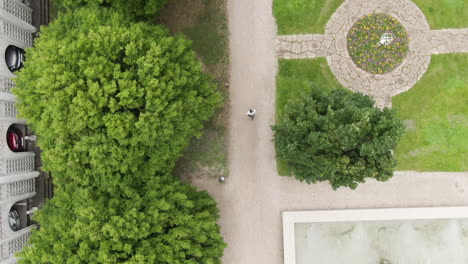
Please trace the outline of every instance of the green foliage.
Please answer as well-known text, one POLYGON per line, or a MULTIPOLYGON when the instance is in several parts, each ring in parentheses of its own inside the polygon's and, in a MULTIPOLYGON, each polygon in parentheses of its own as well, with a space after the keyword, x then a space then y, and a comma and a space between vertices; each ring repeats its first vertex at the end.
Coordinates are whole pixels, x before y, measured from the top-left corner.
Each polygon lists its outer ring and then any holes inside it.
POLYGON ((53 0, 54 4, 58 7, 74 12, 74 9, 87 6, 95 8, 110 7, 123 11, 128 15, 130 15, 136 18, 146 18, 150 17, 154 15, 163 7, 167 0, 53 0))
MULTIPOLYGON (((226 0, 205 0, 201 1, 187 0, 176 0, 162 9, 154 22, 166 25, 173 32, 179 32, 185 34, 193 43, 193 49, 205 66, 205 70, 213 76, 218 85, 218 89, 223 95, 225 103, 227 102, 228 90, 226 84, 229 80, 229 63, 228 36, 226 0)), ((227 141, 226 137, 227 103, 225 108, 221 108, 213 115, 217 117, 205 123, 202 137, 192 140, 189 146, 177 163, 174 174, 186 178, 201 174, 205 177, 213 177, 217 178, 221 175, 228 175, 227 141)))
POLYGON ((334 189, 344 186, 354 189, 367 178, 373 178, 380 181, 389 180, 397 163, 391 152, 396 146, 403 131, 403 126, 401 120, 397 119, 394 112, 387 108, 383 110, 373 107, 374 103, 370 97, 343 89, 334 90, 327 92, 317 89, 313 89, 310 95, 289 102, 286 106, 278 124, 273 127, 278 156, 287 162, 292 168, 297 179, 308 183, 328 180, 334 189))
POLYGON ((381 74, 389 72, 401 64, 407 53, 409 40, 405 29, 396 19, 389 15, 381 13, 372 13, 360 18, 351 28, 347 37, 347 47, 350 55, 356 65, 364 70, 374 74, 381 74), (387 45, 379 45, 381 37, 384 33, 390 33, 393 37, 393 41, 387 45))
POLYGON ((273 0, 273 11, 278 27, 278 35, 317 33, 324 33, 326 24, 331 16, 344 1, 345 0, 273 0))
POLYGON ((43 28, 34 48, 27 49, 28 57, 25 66, 17 78, 14 92, 18 97, 17 106, 21 116, 26 119, 39 136, 38 143, 42 150, 43 170, 53 172, 61 176, 55 178, 55 184, 60 185, 72 182, 100 187, 109 191, 119 185, 135 188, 145 181, 145 176, 155 172, 165 173, 173 168, 175 162, 192 137, 199 136, 203 121, 208 119, 219 105, 221 98, 211 78, 202 71, 202 66, 191 49, 191 43, 181 36, 172 37, 165 28, 142 23, 129 23, 122 14, 104 9, 82 9, 63 14, 48 27, 43 28), (131 178, 125 176, 138 170, 142 172, 140 177, 131 178))
POLYGON ((216 222, 219 216, 215 201, 205 192, 197 192, 195 188, 183 183, 167 174, 192 138, 200 135, 203 122, 212 115, 222 100, 211 78, 202 71, 202 66, 191 49, 191 42, 180 36, 172 37, 164 27, 132 22, 133 17, 111 8, 83 7, 61 15, 50 26, 42 28, 34 48, 28 49, 28 60, 17 78, 14 92, 18 98, 17 106, 21 116, 25 118, 38 136, 38 144, 42 150, 43 170, 52 172, 54 177, 55 195, 35 217, 40 227, 32 236, 27 247, 18 254, 21 264, 91 264, 95 263, 160 264, 219 264, 225 245, 216 222))
POLYGON ((219 216, 215 201, 205 191, 197 193, 196 189, 169 176, 153 176, 144 188, 134 189, 129 195, 117 193, 110 195, 104 195, 90 188, 77 188, 71 185, 63 189, 39 211, 35 218, 41 225, 39 230, 35 231, 31 239, 32 246, 24 248, 19 255, 21 264, 92 264, 96 263, 107 264, 115 263, 140 264, 218 264, 226 246, 219 232, 219 228, 216 222, 219 216))
MULTIPOLYGON (((310 93, 313 87, 319 87, 322 89, 343 88, 342 86, 331 71, 325 58, 325 57, 304 60, 303 59, 289 60, 283 59, 279 60, 279 70, 276 79, 276 120, 279 121, 285 107, 290 100, 298 99, 305 93, 310 93)), ((292 175, 292 173, 286 162, 277 155, 277 170, 280 176, 292 175)))

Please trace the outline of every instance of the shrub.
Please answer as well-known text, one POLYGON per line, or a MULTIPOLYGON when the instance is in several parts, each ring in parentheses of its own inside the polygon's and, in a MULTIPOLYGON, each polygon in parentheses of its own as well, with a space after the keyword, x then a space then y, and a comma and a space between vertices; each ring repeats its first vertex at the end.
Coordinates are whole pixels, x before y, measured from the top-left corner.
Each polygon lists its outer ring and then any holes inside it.
POLYGON ((39 230, 35 230, 30 240, 33 246, 26 247, 18 254, 21 264, 107 263, 150 264, 218 264, 226 246, 221 236, 216 222, 219 216, 215 201, 205 191, 197 192, 193 187, 167 176, 151 177, 151 179, 145 187, 133 190, 130 195, 116 193, 112 195, 104 195, 89 188, 77 188, 72 185, 63 188, 38 213, 35 218, 40 224, 39 230))
POLYGON ((87 6, 97 8, 106 7, 110 7, 126 12, 126 14, 132 16, 136 18, 146 18, 150 17, 154 15, 163 7, 167 0, 53 0, 54 4, 58 7, 71 11, 78 8, 87 6))
POLYGON ((393 110, 387 108, 383 110, 373 107, 374 101, 368 96, 342 89, 338 89, 328 93, 314 88, 312 94, 288 103, 277 125, 273 126, 275 134, 275 141, 279 157, 287 161, 293 170, 297 179, 308 183, 328 180, 334 189, 344 186, 354 189, 367 178, 373 178, 380 181, 387 181, 392 175, 397 162, 391 152, 396 146, 404 130, 402 122, 397 118, 393 110))
POLYGON ((129 23, 123 14, 105 9, 81 9, 63 14, 48 27, 42 28, 40 36, 35 43, 35 47, 27 50, 28 56, 25 67, 18 75, 14 92, 18 98, 17 106, 22 117, 26 119, 38 136, 38 144, 42 150, 43 170, 53 172, 61 177, 55 177, 55 185, 74 181, 78 184, 100 186, 111 191, 117 184, 135 188, 144 182, 144 176, 155 172, 168 173, 192 137, 200 135, 203 121, 209 119, 222 100, 211 78, 202 71, 202 66, 191 49, 191 43, 182 36, 172 37, 164 27, 141 23, 129 23), (141 177, 129 178, 136 171, 141 171, 141 177))

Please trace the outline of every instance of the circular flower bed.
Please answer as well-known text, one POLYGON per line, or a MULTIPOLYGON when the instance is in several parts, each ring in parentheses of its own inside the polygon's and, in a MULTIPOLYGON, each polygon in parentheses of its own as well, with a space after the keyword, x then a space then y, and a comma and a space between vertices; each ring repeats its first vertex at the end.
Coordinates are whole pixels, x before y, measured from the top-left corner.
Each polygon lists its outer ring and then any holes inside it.
POLYGON ((408 49, 409 40, 405 29, 396 19, 389 15, 378 13, 374 13, 365 16, 359 19, 351 28, 347 37, 347 45, 348 51, 352 59, 358 67, 368 72, 375 74, 383 74, 391 71, 399 65, 405 57, 408 49), (386 41, 380 39, 385 34, 386 41), (389 35, 392 40, 388 41, 389 35))

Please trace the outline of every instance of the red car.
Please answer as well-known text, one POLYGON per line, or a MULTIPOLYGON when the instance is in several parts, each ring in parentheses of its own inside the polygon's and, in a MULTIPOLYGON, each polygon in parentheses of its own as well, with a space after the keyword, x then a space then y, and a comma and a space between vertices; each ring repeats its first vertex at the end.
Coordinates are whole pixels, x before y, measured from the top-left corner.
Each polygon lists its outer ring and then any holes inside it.
POLYGON ((7 143, 11 151, 16 152, 20 152, 25 151, 24 143, 24 139, 21 131, 18 129, 14 127, 10 127, 7 132, 7 143))

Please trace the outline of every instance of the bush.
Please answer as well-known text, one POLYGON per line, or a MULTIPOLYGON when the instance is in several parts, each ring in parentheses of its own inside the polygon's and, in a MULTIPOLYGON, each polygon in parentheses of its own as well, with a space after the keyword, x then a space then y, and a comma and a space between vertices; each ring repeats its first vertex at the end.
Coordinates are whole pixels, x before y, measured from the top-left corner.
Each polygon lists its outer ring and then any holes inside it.
POLYGON ((154 15, 163 7, 167 0, 53 0, 54 4, 58 7, 71 11, 78 8, 87 6, 96 8, 105 7, 110 7, 126 12, 126 14, 132 16, 136 18, 148 18, 154 15))
POLYGON ((73 182, 84 185, 99 186, 110 191, 118 185, 136 188, 145 182, 144 176, 157 172, 166 173, 172 169, 175 162, 192 137, 200 135, 203 121, 208 119, 220 104, 221 98, 211 78, 202 71, 202 66, 191 49, 191 43, 182 36, 172 37, 164 27, 141 23, 129 23, 123 14, 105 9, 82 9, 62 15, 49 26, 41 29, 40 37, 35 41, 35 47, 27 50, 28 56, 25 67, 17 77, 14 92, 18 98, 17 106, 21 117, 25 118, 38 135, 38 144, 42 150, 43 170, 56 173, 55 184, 59 185, 73 182), (141 177, 132 178, 125 176, 141 170, 141 177))
POLYGON ((287 161, 293 170, 297 179, 309 183, 328 180, 334 189, 344 186, 354 189, 367 178, 373 178, 380 181, 385 181, 392 177, 396 162, 391 152, 396 146, 404 130, 402 122, 397 118, 393 110, 387 108, 383 110, 373 107, 374 101, 368 96, 342 89, 338 89, 328 93, 315 89, 310 95, 288 103, 277 125, 273 127, 275 134, 275 141, 279 157, 287 161))
POLYGON ((24 248, 19 255, 21 264, 107 263, 150 264, 214 264, 221 263, 220 259, 226 246, 219 232, 219 227, 216 222, 219 216, 215 201, 204 191, 199 193, 192 187, 168 176, 153 177, 145 187, 133 190, 130 196, 117 194, 104 195, 89 188, 77 188, 70 185, 62 189, 40 210, 35 218, 41 225, 39 230, 35 231, 30 241, 32 246, 24 248))

